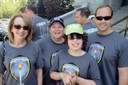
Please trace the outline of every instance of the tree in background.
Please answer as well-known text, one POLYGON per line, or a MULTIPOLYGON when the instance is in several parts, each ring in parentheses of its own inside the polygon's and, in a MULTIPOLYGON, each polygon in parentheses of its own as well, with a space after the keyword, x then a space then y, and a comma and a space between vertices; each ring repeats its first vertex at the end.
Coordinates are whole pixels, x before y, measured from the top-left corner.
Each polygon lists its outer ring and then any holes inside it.
POLYGON ((44 5, 43 0, 38 0, 37 7, 38 15, 42 17, 43 18, 47 18, 46 13, 45 9, 46 11, 46 9, 44 5))
POLYGON ((26 5, 28 0, 0 0, 0 18, 9 18, 13 15, 19 12, 19 10, 21 7, 26 5))
POLYGON ((75 1, 73 0, 45 0, 43 1, 46 8, 46 12, 45 10, 47 18, 50 19, 57 16, 61 15, 70 11, 74 9, 72 5, 72 3, 75 1))
POLYGON ((40 14, 39 16, 45 17, 49 19, 50 19, 57 16, 61 15, 74 9, 72 6, 72 2, 73 4, 74 0, 0 0, 0 18, 9 18, 13 15, 19 12, 19 9, 24 6, 28 4, 31 4, 37 6, 38 10, 38 13, 40 14), (42 3, 44 7, 42 10, 42 3), (45 14, 42 13, 47 13, 45 14))
MULTIPOLYGON (((32 5, 37 6, 38 0, 28 0, 27 3, 27 4, 31 4, 32 5)), ((42 1, 43 1, 44 0, 42 0, 42 1)))

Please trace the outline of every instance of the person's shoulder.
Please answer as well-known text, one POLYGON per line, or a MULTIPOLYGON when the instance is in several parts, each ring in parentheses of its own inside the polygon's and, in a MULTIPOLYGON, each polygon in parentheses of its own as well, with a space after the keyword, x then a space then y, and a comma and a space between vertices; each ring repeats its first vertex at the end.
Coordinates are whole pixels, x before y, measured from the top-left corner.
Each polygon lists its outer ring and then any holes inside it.
POLYGON ((61 58, 65 57, 66 53, 67 55, 67 50, 66 49, 62 49, 57 52, 57 57, 58 55, 60 59, 61 58))
POLYGON ((67 49, 62 49, 58 51, 57 54, 61 56, 61 55, 65 55, 67 53, 67 49))
POLYGON ((47 35, 43 37, 36 41, 36 43, 41 44, 46 42, 47 44, 48 42, 51 38, 50 35, 47 35))
POLYGON ((40 17, 36 15, 37 16, 33 16, 31 19, 31 20, 33 23, 37 23, 44 20, 43 19, 43 18, 40 17))
POLYGON ((43 18, 39 16, 36 17, 36 18, 41 21, 43 22, 47 22, 48 20, 43 18))
POLYGON ((35 42, 31 42, 31 43, 26 44, 31 47, 37 47, 38 43, 35 42))
POLYGON ((97 36, 97 32, 95 32, 88 34, 88 36, 89 38, 94 37, 95 37, 97 36))
POLYGON ((114 31, 112 36, 114 37, 112 38, 119 40, 120 41, 127 42, 127 38, 126 40, 122 35, 121 36, 118 32, 114 31))
POLYGON ((93 28, 97 28, 95 24, 96 23, 90 22, 87 23, 83 25, 84 27, 93 28))
POLYGON ((87 52, 86 51, 85 57, 89 58, 88 59, 88 60, 93 61, 95 61, 94 57, 87 52))
POLYGON ((40 49, 40 45, 39 44, 35 42, 30 42, 32 43, 28 44, 30 48, 30 49, 39 50, 40 49))
POLYGON ((66 53, 67 51, 67 49, 62 49, 58 52, 62 53, 66 53))

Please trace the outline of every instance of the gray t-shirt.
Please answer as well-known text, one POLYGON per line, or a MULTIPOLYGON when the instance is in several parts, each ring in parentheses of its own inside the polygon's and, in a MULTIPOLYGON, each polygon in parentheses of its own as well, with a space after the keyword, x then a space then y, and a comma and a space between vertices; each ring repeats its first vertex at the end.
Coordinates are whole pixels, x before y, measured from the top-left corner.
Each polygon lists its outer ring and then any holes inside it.
POLYGON ((48 29, 47 24, 44 19, 38 16, 35 16, 31 18, 32 26, 33 31, 32 36, 32 40, 35 41, 36 41, 41 38, 45 36, 46 34, 47 36, 47 27, 48 29))
MULTIPOLYGON (((38 45, 34 43, 28 44, 27 44, 24 46, 20 48, 16 48, 11 46, 10 45, 7 41, 7 43, 5 43, 5 49, 4 64, 6 68, 6 71, 4 75, 5 83, 4 85, 18 85, 20 77, 21 78, 22 78, 24 85, 37 85, 37 72, 36 70, 40 68, 43 68, 44 66, 44 62, 42 58, 42 53, 38 45)), ((3 66, 2 59, 0 59, 0 71, 2 74, 3 70, 3 66)), ((1 44, 0 49, 0 58, 2 58, 3 52, 3 47, 1 44)))
POLYGON ((83 25, 83 27, 84 32, 86 32, 88 34, 95 32, 99 31, 98 30, 95 24, 96 23, 90 22, 89 22, 83 25))
POLYGON ((107 35, 100 35, 96 33, 90 34, 88 38, 88 42, 87 47, 89 51, 90 54, 97 60, 99 67, 101 75, 101 78, 103 82, 103 85, 118 85, 119 79, 118 68, 123 67, 128 67, 128 41, 125 39, 118 33, 114 31, 114 32, 111 33, 107 35))
POLYGON ((43 55, 43 57, 45 61, 45 66, 43 70, 44 70, 44 74, 43 85, 56 85, 56 81, 55 81, 50 78, 50 74, 49 71, 52 65, 52 64, 54 57, 59 50, 63 49, 67 49, 68 47, 66 44, 62 43, 58 44, 54 42, 53 41, 51 38, 51 36, 47 36, 43 38, 37 41, 37 42, 41 48, 43 55))
MULTIPOLYGON (((79 56, 75 57, 73 56, 68 53, 68 50, 60 50, 62 51, 58 52, 54 59, 54 62, 52 67, 50 71, 51 72, 56 72, 56 71, 65 73, 70 74, 74 74, 85 79, 89 79, 93 80, 96 84, 97 85, 101 85, 100 73, 99 72, 98 66, 96 62, 92 56, 87 53, 83 55, 78 57, 79 56)), ((64 85, 62 81, 61 80, 57 83, 59 83, 59 85, 64 85)))

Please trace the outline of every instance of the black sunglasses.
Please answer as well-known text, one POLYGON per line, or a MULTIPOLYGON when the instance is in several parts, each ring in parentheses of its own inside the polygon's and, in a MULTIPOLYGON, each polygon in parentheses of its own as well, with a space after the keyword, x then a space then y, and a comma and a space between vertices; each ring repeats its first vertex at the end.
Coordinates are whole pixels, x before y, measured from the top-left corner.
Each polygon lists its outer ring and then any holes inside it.
POLYGON ((82 35, 78 34, 71 34, 69 38, 67 39, 71 40, 78 39, 78 40, 82 39, 82 35), (76 37, 75 38, 75 36, 76 36, 76 37))
POLYGON ((103 19, 105 20, 109 20, 113 17, 111 16, 103 16, 105 17, 101 16, 96 16, 96 19, 102 21, 103 19))
POLYGON ((23 28, 25 30, 29 30, 29 27, 27 26, 23 26, 23 27, 20 25, 13 25, 15 29, 19 29, 23 28))

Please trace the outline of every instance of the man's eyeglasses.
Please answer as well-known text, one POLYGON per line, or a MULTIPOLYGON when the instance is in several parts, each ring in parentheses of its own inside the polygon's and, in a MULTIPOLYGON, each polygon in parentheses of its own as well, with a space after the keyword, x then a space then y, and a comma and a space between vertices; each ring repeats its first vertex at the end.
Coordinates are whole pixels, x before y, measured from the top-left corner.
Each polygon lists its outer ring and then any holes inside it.
POLYGON ((15 29, 19 29, 23 28, 25 30, 29 30, 29 27, 27 26, 15 25, 13 25, 15 29))
POLYGON ((100 21, 104 20, 102 19, 107 20, 109 20, 113 17, 111 16, 103 16, 105 17, 101 16, 96 16, 96 19, 100 21))

